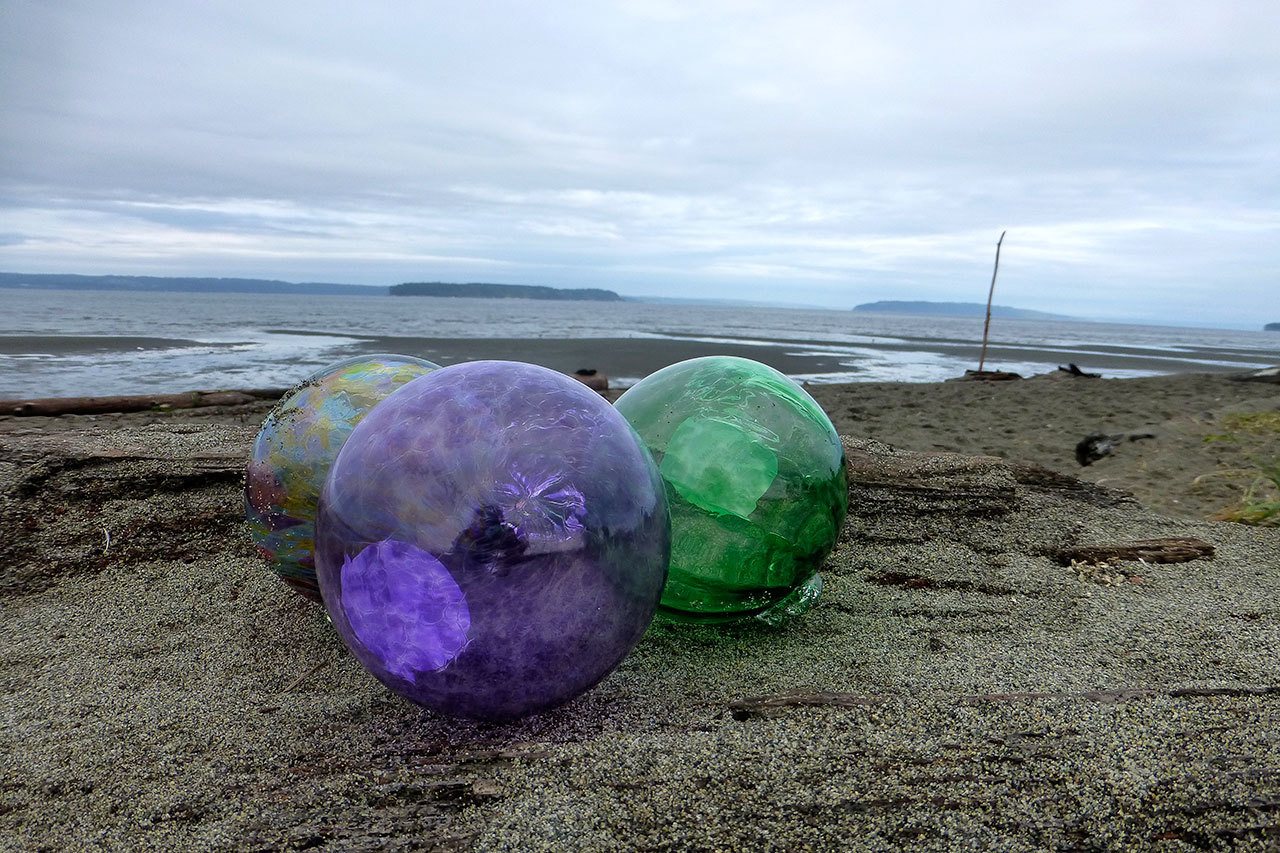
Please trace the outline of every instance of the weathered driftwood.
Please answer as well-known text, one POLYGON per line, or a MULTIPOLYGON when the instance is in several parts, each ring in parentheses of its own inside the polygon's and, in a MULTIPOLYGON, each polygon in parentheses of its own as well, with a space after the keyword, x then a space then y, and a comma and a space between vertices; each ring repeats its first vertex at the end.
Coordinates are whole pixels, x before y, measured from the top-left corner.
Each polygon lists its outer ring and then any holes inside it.
MULTIPOLYGON (((196 391, 169 394, 93 396, 0 400, 0 415, 21 416, 45 416, 86 415, 244 405, 265 400, 279 400, 288 393, 288 388, 196 391)), ((609 390, 608 377, 594 370, 578 370, 571 376, 593 390, 602 393, 609 390)))
POLYGON ((1061 549, 1054 556, 1063 566, 1075 562, 1096 564, 1120 561, 1140 561, 1165 564, 1187 562, 1198 559, 1214 557, 1214 546, 1200 539, 1188 537, 1170 537, 1129 542, 1078 546, 1061 549))
POLYGON ((1257 382, 1275 384, 1280 384, 1280 366, 1276 366, 1240 374, 1234 374, 1228 378, 1238 381, 1257 382))
POLYGON ((281 398, 288 389, 250 389, 233 391, 195 391, 172 394, 47 398, 0 400, 0 415, 27 416, 51 416, 138 412, 154 410, 185 409, 216 406, 233 406, 281 398))
POLYGON ((1023 378, 1021 375, 1015 372, 990 370, 966 370, 963 376, 947 381, 1002 381, 1019 380, 1023 378))
POLYGON ((1086 372, 1081 369, 1074 363, 1069 363, 1067 367, 1058 366, 1057 371, 1068 376, 1079 378, 1101 378, 1101 374, 1096 372, 1086 372))
POLYGON ((997 244, 992 276, 986 308, 980 358, 977 373, 984 373, 985 359, 987 349, 994 291, 998 269, 1001 248, 1006 232, 1002 232, 997 244))
POLYGON ((598 392, 603 393, 609 390, 609 382, 607 376, 594 369, 578 369, 571 376, 584 384, 589 388, 598 392))

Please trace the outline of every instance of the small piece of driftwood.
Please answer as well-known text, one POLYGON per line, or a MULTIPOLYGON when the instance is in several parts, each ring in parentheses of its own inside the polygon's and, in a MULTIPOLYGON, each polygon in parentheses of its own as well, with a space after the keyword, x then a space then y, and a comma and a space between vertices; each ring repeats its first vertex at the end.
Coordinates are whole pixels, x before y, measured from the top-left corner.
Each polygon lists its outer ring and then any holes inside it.
POLYGON ((1094 564, 1122 561, 1143 561, 1151 563, 1177 563, 1213 557, 1215 553, 1214 545, 1199 539, 1186 537, 1165 538, 1119 543, 1067 547, 1059 550, 1053 555, 1061 565, 1069 565, 1074 562, 1094 564))
POLYGON ((116 413, 223 406, 242 405, 263 400, 275 400, 287 393, 287 389, 250 389, 235 391, 195 391, 172 394, 121 396, 44 398, 21 400, 0 400, 0 415, 23 416, 50 416, 116 413))
POLYGON ((1277 366, 1248 372, 1241 374, 1234 374, 1227 378, 1237 381, 1258 382, 1276 384, 1280 384, 1280 366, 1277 366))
POLYGON ((1057 369, 1062 372, 1074 377, 1085 378, 1101 378, 1101 373, 1087 372, 1081 370, 1075 363, 1069 363, 1067 367, 1062 367, 1060 364, 1057 369))
POLYGON ((1013 372, 1005 371, 983 370, 966 370, 963 377, 960 379, 971 381, 1000 381, 1019 380, 1023 378, 1020 374, 1013 372))
POLYGON ((594 391, 601 392, 607 391, 609 387, 608 377, 597 370, 596 369, 577 369, 571 376, 576 379, 594 391))

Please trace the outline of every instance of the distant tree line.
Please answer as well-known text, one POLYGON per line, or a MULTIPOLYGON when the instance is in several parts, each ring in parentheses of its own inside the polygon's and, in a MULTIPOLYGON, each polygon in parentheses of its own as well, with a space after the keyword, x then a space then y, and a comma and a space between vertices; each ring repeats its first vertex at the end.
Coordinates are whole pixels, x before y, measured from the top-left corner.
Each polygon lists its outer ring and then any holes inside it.
POLYGON ((620 301, 624 298, 612 290, 594 288, 557 288, 545 286, 468 283, 421 282, 397 284, 391 287, 309 282, 299 283, 275 280, 235 278, 57 274, 36 274, 0 272, 0 288, 55 290, 87 290, 216 293, 243 293, 366 296, 419 296, 564 300, 620 301))
POLYGON ((140 291, 159 292, 292 294, 313 295, 386 296, 387 287, 328 283, 298 283, 274 280, 236 278, 53 274, 36 274, 0 272, 0 288, 22 288, 48 290, 140 291))
POLYGON ((622 301, 622 296, 610 290, 595 288, 555 288, 547 286, 516 285, 481 283, 414 282, 392 285, 389 292, 394 296, 469 297, 476 298, 517 298, 554 300, 622 301))

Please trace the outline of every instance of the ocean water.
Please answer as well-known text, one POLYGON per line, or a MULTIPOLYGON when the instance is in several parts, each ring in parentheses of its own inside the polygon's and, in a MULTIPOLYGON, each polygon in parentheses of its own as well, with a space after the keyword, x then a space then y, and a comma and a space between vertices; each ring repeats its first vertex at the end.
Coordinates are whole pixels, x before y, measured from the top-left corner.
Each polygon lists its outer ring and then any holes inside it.
MULTIPOLYGON (((631 302, 609 303, 490 299, 204 294, 0 289, 0 398, 155 393, 196 389, 286 387, 326 364, 367 349, 369 338, 534 338, 579 340, 585 353, 595 338, 632 338, 639 344, 684 341, 739 344, 786 356, 793 377, 812 382, 889 381, 941 381, 976 366, 982 319, 856 314, 850 311, 631 302)), ((1071 322, 1014 321, 994 319, 987 368, 1034 374, 1070 362, 1116 377, 1203 370, 1242 370, 1280 364, 1280 333, 1071 322)), ((639 377, 614 376, 614 385, 624 386, 639 377)))

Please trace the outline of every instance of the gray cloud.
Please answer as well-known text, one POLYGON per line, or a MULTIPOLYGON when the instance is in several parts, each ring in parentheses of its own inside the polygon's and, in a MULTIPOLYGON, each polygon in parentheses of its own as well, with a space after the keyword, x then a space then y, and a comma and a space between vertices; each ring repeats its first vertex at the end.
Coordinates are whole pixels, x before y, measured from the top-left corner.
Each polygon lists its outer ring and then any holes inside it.
POLYGON ((179 273, 379 282, 428 277, 614 286, 623 292, 773 298, 843 307, 875 298, 981 299, 996 236, 1008 227, 1000 298, 1028 307, 1117 318, 1160 318, 1255 324, 1258 305, 1271 305, 1279 266, 1280 14, 1271 3, 1076 3, 1064 8, 1010 10, 1003 4, 708 3, 536 4, 366 4, 358 8, 296 3, 15 3, 0 38, 1 228, 26 239, 0 247, 0 267, 33 271, 179 273))

